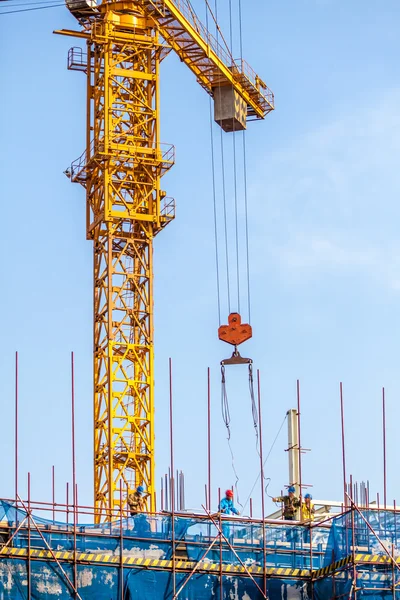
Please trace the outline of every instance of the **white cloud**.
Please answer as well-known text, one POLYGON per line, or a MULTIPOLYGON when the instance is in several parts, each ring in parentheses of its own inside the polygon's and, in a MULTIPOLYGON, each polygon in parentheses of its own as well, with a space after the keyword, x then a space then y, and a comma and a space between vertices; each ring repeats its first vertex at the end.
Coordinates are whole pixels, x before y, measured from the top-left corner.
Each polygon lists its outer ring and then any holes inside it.
POLYGON ((252 190, 253 198, 259 197, 259 208, 265 215, 263 222, 252 223, 259 248, 267 246, 269 253, 279 266, 287 271, 288 276, 301 270, 311 276, 322 269, 327 270, 356 271, 395 290, 400 290, 400 242, 398 233, 400 221, 400 110, 400 89, 393 89, 382 98, 370 96, 367 107, 354 107, 350 114, 341 117, 295 140, 291 148, 282 148, 270 158, 266 170, 267 184, 264 190, 252 190))
POLYGON ((359 248, 352 246, 349 242, 336 239, 323 239, 312 235, 308 236, 298 236, 288 243, 275 251, 275 257, 280 266, 297 274, 302 274, 305 270, 311 278, 322 269, 325 273, 340 272, 354 272, 373 280, 377 283, 385 285, 396 291, 400 291, 400 243, 395 246, 382 248, 365 246, 359 248))

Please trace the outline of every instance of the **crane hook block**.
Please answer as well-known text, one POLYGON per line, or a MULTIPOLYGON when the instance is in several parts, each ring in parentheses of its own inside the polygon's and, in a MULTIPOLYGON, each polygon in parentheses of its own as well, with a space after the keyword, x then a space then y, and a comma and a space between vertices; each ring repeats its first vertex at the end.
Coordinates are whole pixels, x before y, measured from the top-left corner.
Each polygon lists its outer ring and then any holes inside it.
POLYGON ((237 346, 244 342, 252 337, 252 327, 248 324, 244 324, 241 322, 241 318, 240 314, 236 313, 231 313, 228 317, 228 325, 223 325, 219 327, 218 331, 218 335, 219 339, 232 345, 237 346))

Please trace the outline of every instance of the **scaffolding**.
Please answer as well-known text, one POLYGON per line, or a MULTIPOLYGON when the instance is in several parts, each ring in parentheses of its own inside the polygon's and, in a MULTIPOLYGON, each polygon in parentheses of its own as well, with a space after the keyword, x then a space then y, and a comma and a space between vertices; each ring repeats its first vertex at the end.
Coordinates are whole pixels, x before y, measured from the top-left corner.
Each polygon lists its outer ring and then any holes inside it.
POLYGON ((68 598, 109 600, 141 598, 155 598, 215 600, 242 598, 253 600, 291 598, 323 600, 345 598, 396 598, 400 576, 400 512, 396 507, 383 509, 357 506, 349 496, 349 507, 319 523, 304 524, 279 520, 224 517, 205 510, 203 514, 190 514, 175 512, 146 513, 132 517, 121 508, 110 523, 94 524, 95 508, 62 504, 32 502, 28 493, 28 500, 0 500, 0 598, 4 600, 68 598))

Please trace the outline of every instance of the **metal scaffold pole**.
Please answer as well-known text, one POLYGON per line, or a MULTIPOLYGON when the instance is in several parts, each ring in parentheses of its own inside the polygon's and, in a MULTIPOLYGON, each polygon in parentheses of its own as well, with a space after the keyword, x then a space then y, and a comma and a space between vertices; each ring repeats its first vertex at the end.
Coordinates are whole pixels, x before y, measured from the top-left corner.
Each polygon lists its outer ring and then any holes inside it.
POLYGON ((27 481, 28 497, 27 507, 28 519, 28 546, 27 569, 27 582, 28 584, 27 599, 31 600, 32 596, 32 587, 31 564, 31 475, 28 471, 27 481))
POLYGON ((207 469, 208 473, 207 490, 207 509, 211 511, 211 392, 210 371, 210 367, 207 370, 207 433, 207 469))
POLYGON ((175 536, 175 496, 174 473, 174 456, 173 433, 173 398, 172 375, 172 360, 170 357, 169 362, 169 401, 170 435, 170 492, 171 514, 171 550, 172 560, 173 582, 173 598, 176 594, 176 577, 175 536))
POLYGON ((261 491, 262 528, 263 552, 263 592, 265 597, 267 593, 267 581, 266 577, 267 573, 266 562, 266 541, 265 518, 265 508, 264 471, 263 448, 262 425, 261 395, 260 370, 257 370, 258 414, 259 424, 258 422, 259 430, 259 445, 260 469, 261 491))
POLYGON ((346 465, 345 442, 345 438, 344 415, 343 389, 342 382, 340 382, 340 400, 341 422, 341 436, 342 458, 342 462, 343 484, 343 492, 344 506, 347 507, 346 475, 346 465))
MULTIPOLYGON (((14 450, 15 458, 15 483, 14 481, 15 489, 15 500, 17 510, 18 508, 18 423, 19 417, 18 413, 19 393, 19 385, 18 356, 18 351, 15 354, 15 441, 14 439, 15 447, 15 452, 14 450)), ((18 516, 18 510, 17 513, 18 516)))

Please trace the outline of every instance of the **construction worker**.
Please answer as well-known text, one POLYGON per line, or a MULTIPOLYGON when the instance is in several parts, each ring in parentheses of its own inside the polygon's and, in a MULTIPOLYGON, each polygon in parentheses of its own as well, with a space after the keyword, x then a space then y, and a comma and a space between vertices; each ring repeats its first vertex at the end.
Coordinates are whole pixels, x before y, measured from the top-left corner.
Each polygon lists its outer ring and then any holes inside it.
POLYGON ((301 505, 301 501, 295 495, 295 487, 291 485, 288 489, 288 495, 280 496, 271 499, 275 502, 283 502, 284 505, 283 510, 283 518, 286 520, 295 520, 296 515, 296 511, 301 505))
POLYGON ((144 499, 143 497, 144 489, 140 484, 134 493, 129 493, 127 500, 130 511, 130 515, 134 520, 134 529, 136 534, 141 537, 141 536, 145 537, 146 533, 150 532, 150 525, 146 517, 143 513, 144 505, 144 499))
POLYGON ((307 493, 304 498, 304 502, 302 504, 301 515, 302 521, 306 522, 310 522, 314 521, 315 510, 314 505, 312 502, 312 495, 308 493, 307 493))
POLYGON ((144 489, 140 484, 134 493, 130 493, 128 496, 127 501, 130 511, 131 518, 142 512, 144 507, 144 500, 143 495, 144 489))
MULTIPOLYGON (((225 498, 222 499, 219 505, 219 510, 221 514, 226 515, 234 515, 232 514, 238 515, 240 514, 234 505, 233 499, 234 495, 232 490, 228 489, 225 493, 225 498)), ((222 532, 225 537, 229 539, 230 533, 230 528, 225 522, 222 526, 222 532)))
POLYGON ((302 503, 301 512, 301 519, 305 524, 309 525, 309 527, 305 527, 303 534, 303 539, 305 543, 309 543, 310 539, 310 526, 314 520, 315 512, 314 504, 312 502, 312 494, 307 493, 304 498, 304 502, 302 503))
POLYGON ((234 495, 232 490, 228 489, 225 493, 225 498, 222 499, 219 506, 219 511, 223 514, 229 515, 234 514, 238 515, 240 514, 238 510, 236 509, 234 505, 233 500, 234 495))

